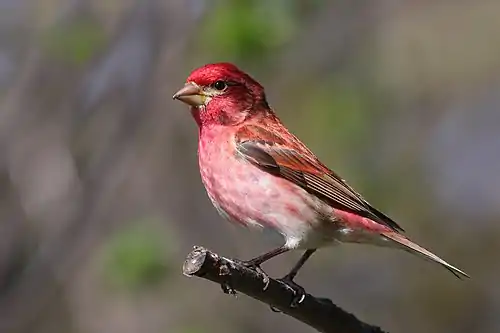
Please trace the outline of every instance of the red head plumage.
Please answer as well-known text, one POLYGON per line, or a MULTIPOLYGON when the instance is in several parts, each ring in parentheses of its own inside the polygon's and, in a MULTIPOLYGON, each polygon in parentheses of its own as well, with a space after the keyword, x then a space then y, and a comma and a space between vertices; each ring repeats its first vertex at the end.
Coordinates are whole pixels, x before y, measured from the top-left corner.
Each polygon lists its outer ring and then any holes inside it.
POLYGON ((192 105, 191 111, 198 124, 200 127, 215 123, 225 125, 233 125, 241 122, 262 110, 269 111, 263 87, 249 75, 239 69, 234 65, 230 63, 215 63, 203 66, 194 70, 188 77, 186 81, 186 87, 189 87, 191 96, 195 93, 199 98, 192 105))

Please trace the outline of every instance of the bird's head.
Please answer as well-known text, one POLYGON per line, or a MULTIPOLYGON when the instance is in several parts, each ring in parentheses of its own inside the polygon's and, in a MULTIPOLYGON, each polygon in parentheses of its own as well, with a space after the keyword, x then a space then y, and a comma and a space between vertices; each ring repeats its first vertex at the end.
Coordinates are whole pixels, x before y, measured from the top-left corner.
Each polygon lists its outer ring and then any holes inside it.
POLYGON ((173 98, 181 101, 191 106, 191 113, 200 127, 215 124, 228 126, 238 124, 261 111, 267 112, 269 108, 267 104, 263 87, 250 76, 239 69, 235 65, 228 63, 217 63, 215 64, 209 64, 194 70, 187 79, 184 87, 174 94, 173 98))

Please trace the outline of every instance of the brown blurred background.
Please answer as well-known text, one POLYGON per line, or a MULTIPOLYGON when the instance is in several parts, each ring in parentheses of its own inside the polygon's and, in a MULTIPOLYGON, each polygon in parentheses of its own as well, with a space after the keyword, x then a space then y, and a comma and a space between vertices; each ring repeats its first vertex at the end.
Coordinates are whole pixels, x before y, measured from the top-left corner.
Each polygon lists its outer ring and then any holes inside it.
MULTIPOLYGON (((344 246, 323 250, 312 258, 297 279, 312 294, 333 298, 334 302, 369 322, 393 332, 500 332, 500 241, 500 1, 466 1, 316 0, 238 1, 182 0, 0 0, 0 332, 95 333, 161 332, 176 333, 255 332, 310 332, 314 330, 246 297, 231 298, 222 294, 219 287, 204 280, 183 278, 180 270, 185 256, 196 243, 228 256, 248 259, 271 247, 260 237, 224 223, 209 203, 198 175, 196 152, 197 130, 185 106, 170 99, 193 68, 213 61, 233 61, 267 87, 268 99, 286 124, 322 158, 374 204, 399 222, 415 240, 473 276, 470 281, 460 281, 441 268, 401 252, 362 246, 344 246)), ((273 276, 281 276, 300 255, 296 252, 271 261, 263 267, 273 276)))

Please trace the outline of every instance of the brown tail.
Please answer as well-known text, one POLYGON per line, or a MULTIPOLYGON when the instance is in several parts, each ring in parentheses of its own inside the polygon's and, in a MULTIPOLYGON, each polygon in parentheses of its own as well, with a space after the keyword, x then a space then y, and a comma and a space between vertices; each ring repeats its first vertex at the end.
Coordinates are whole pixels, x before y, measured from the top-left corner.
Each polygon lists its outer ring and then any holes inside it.
POLYGON ((464 272, 457 268, 449 264, 445 261, 429 251, 414 243, 404 236, 398 233, 394 232, 382 232, 381 234, 387 238, 393 241, 402 246, 403 249, 411 253, 416 254, 424 258, 429 260, 440 264, 447 269, 452 273, 458 278, 460 279, 464 277, 470 278, 470 276, 464 272))

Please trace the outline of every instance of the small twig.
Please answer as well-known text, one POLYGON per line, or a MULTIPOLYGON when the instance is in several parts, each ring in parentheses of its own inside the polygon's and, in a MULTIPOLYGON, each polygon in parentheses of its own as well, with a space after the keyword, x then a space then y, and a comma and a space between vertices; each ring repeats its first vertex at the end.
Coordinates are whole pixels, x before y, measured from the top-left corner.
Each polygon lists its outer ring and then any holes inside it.
POLYGON ((320 332, 329 333, 385 333, 381 328, 362 322, 353 315, 336 306, 331 300, 324 298, 317 298, 307 293, 301 304, 294 308, 289 306, 294 296, 294 292, 282 283, 274 279, 264 280, 260 273, 252 269, 248 268, 237 261, 222 257, 202 247, 196 247, 187 257, 183 266, 183 273, 187 276, 198 276, 220 284, 226 293, 234 293, 238 291, 267 304, 296 319, 314 328, 320 332))

